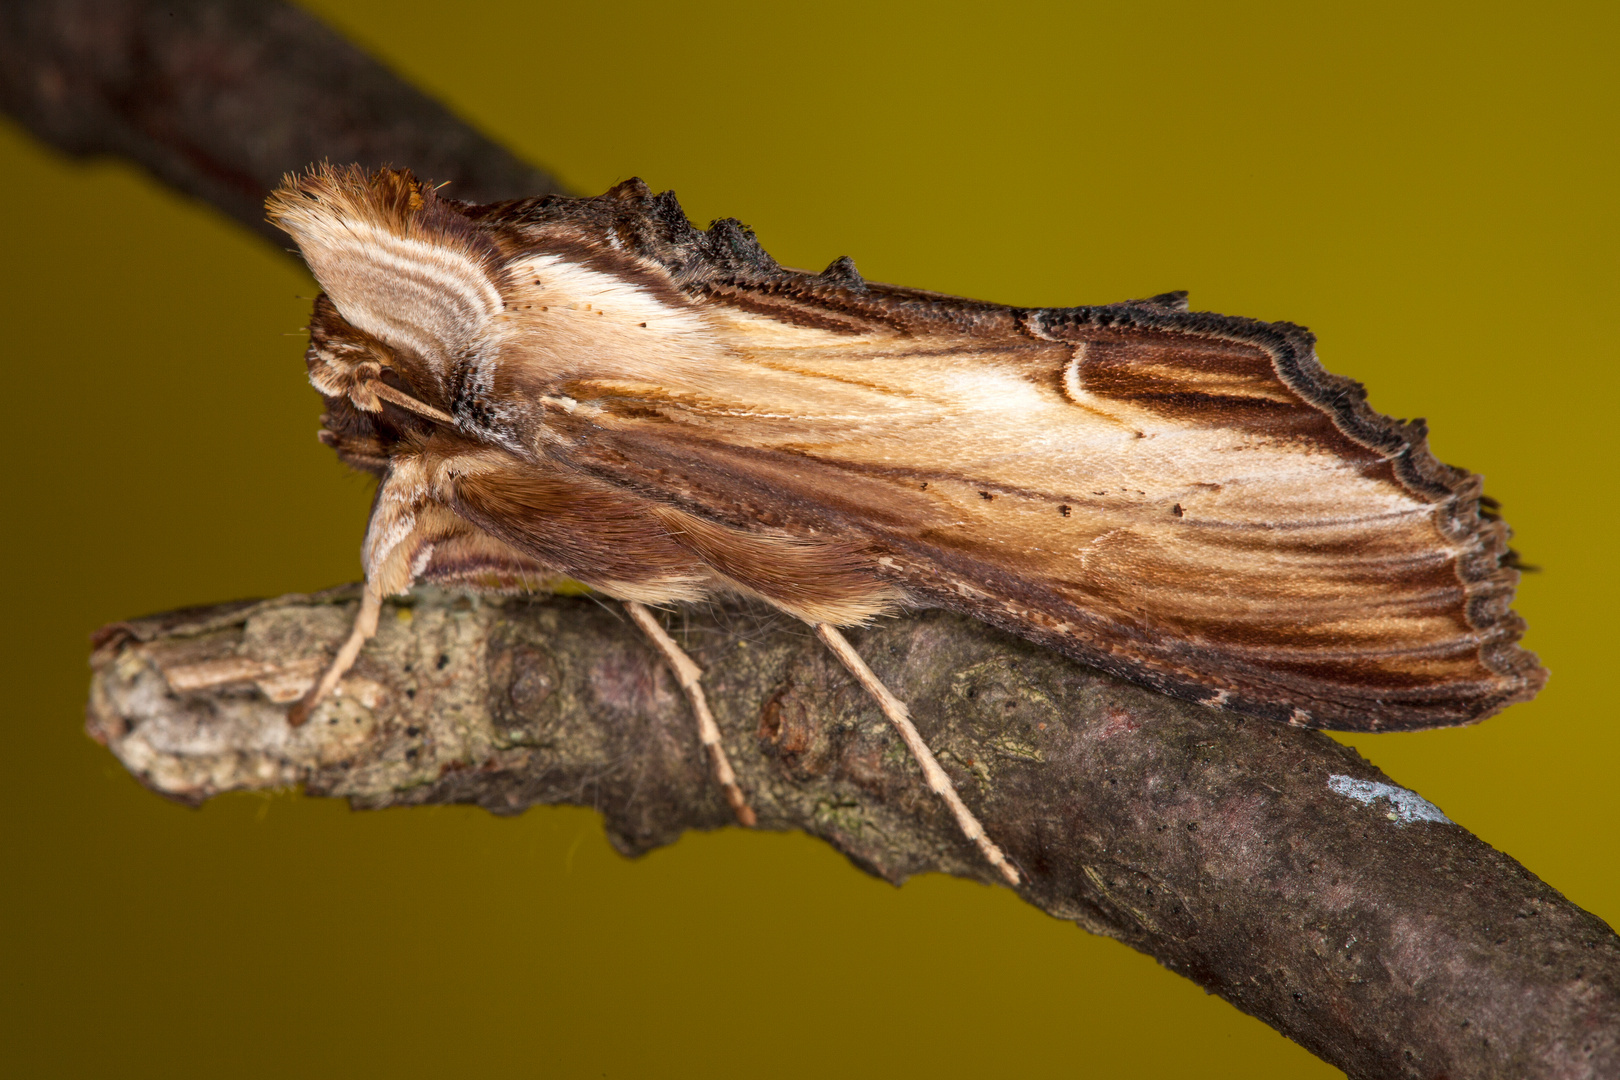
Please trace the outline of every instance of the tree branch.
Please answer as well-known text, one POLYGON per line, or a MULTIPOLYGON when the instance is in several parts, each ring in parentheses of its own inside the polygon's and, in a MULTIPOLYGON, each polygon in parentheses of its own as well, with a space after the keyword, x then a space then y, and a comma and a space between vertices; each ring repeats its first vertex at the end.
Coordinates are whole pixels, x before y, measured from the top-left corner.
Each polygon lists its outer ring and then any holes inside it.
MULTIPOLYGON (((926 737, 993 835, 1030 876, 1022 895, 1042 909, 1145 951, 1357 1077, 1437 1076, 1588 1077, 1620 1075, 1620 939, 1519 866, 1388 782, 1355 753, 1318 734, 1266 725, 1159 698, 972 623, 939 613, 889 622, 856 638, 864 657, 910 704, 926 737)), ((620 850, 637 853, 731 818, 702 756, 682 697, 655 655, 621 618, 584 600, 495 603, 430 591, 395 609, 340 696, 305 729, 289 729, 284 715, 347 629, 352 592, 166 615, 109 628, 98 649, 88 729, 153 789, 193 803, 221 791, 295 784, 366 807, 467 801, 507 814, 541 802, 596 806, 620 850)), ((283 173, 319 160, 406 165, 476 202, 555 191, 555 182, 494 144, 296 8, 263 0, 14 0, 0 8, 0 104, 42 139, 73 154, 122 154, 282 245, 262 219, 262 198, 283 173)), ((731 607, 688 616, 677 634, 702 663, 728 748, 765 828, 806 830, 890 881, 932 869, 990 881, 990 870, 961 836, 869 701, 803 628, 754 609, 731 607)))
MULTIPOLYGON (((911 706, 920 729, 987 828, 1029 878, 1020 895, 1047 912, 1146 952, 1356 1077, 1598 1077, 1620 1072, 1620 941, 1605 925, 1325 735, 1235 717, 1137 689, 966 619, 933 613, 886 622, 855 637, 872 668, 911 706)), ((556 802, 598 808, 614 845, 632 855, 733 820, 702 752, 684 697, 654 651, 621 615, 584 599, 494 602, 428 589, 392 608, 341 695, 301 730, 286 725, 286 706, 309 686, 353 618, 354 589, 155 617, 106 628, 97 651, 88 729, 151 789, 193 803, 224 791, 304 785, 309 794, 345 796, 358 808, 472 802, 502 815, 556 802)), ((797 829, 825 839, 862 868, 895 883, 928 870, 999 881, 933 794, 876 707, 804 627, 754 607, 726 606, 677 616, 671 630, 700 663, 725 743, 763 829, 797 829)))
POLYGON ((323 160, 409 167, 424 178, 451 182, 454 197, 481 203, 561 191, 555 179, 512 155, 311 17, 288 3, 256 0, 9 0, 0 7, 0 107, 49 144, 76 156, 111 154, 132 159, 175 188, 202 199, 284 248, 288 238, 264 220, 264 198, 284 174, 323 160))

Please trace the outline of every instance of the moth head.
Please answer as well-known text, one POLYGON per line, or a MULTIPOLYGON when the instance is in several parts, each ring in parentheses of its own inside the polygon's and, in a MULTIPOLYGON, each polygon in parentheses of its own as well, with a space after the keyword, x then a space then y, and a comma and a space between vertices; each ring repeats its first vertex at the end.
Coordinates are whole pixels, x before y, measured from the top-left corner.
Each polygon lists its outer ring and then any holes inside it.
POLYGON ((319 369, 312 362, 311 377, 324 394, 350 397, 359 408, 375 411, 377 403, 366 387, 390 369, 418 395, 443 403, 448 373, 458 361, 479 351, 503 303, 496 283, 502 260, 498 248, 455 207, 407 171, 386 169, 369 174, 358 166, 320 166, 300 175, 289 175, 267 201, 268 219, 291 235, 349 334, 336 324, 314 327, 313 342, 322 354, 319 369))

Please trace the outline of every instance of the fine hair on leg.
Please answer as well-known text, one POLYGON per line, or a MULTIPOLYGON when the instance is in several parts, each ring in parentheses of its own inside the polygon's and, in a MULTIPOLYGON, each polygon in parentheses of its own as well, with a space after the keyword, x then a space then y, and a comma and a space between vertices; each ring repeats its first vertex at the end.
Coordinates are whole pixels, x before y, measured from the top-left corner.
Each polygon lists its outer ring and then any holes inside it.
POLYGON ((921 767, 929 787, 946 802, 965 836, 976 844, 988 862, 1013 886, 1021 884, 1021 876, 1001 850, 987 835, 982 825, 961 799, 955 787, 911 721, 906 706, 896 698, 872 671, 839 630, 826 623, 815 623, 815 632, 875 700, 884 714, 899 731, 909 751, 921 767))
POLYGON ((715 778, 722 788, 726 799, 741 826, 750 827, 756 825, 756 817, 736 780, 736 776, 722 744, 720 731, 707 702, 701 683, 702 670, 692 659, 668 634, 650 610, 639 602, 625 601, 624 606, 632 619, 663 656, 686 696, 697 719, 700 741, 709 753, 715 778))
POLYGON ((380 591, 369 578, 365 583, 359 612, 349 636, 319 680, 288 712, 288 723, 293 727, 303 726, 315 708, 336 688, 340 680, 354 665, 363 646, 377 631, 382 599, 380 591))

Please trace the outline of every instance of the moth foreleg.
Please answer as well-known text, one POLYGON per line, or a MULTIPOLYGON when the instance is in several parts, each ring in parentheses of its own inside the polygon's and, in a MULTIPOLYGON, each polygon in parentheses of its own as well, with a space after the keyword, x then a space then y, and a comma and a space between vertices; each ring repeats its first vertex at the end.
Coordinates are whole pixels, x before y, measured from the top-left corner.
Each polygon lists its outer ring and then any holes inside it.
POLYGON ((307 721, 313 709, 333 691, 341 679, 354 664, 364 644, 376 634, 381 607, 382 595, 374 581, 368 578, 364 586, 360 609, 349 636, 319 680, 288 712, 288 724, 293 727, 299 727, 307 721))
POLYGON ((639 602, 625 601, 624 606, 637 626, 646 634, 668 663, 687 698, 697 719, 700 741, 710 755, 714 774, 739 823, 747 827, 755 826, 756 818, 737 782, 735 773, 722 744, 718 726, 709 707, 701 684, 702 670, 668 634, 649 609, 639 602))
POLYGON ((876 701, 885 715, 898 730, 909 751, 922 769, 929 787, 946 802, 965 836, 976 844, 986 859, 1011 885, 1018 886, 1022 877, 1001 850, 987 835, 982 825, 961 799, 955 787, 911 721, 906 706, 894 696, 835 627, 825 623, 816 623, 815 632, 876 701))

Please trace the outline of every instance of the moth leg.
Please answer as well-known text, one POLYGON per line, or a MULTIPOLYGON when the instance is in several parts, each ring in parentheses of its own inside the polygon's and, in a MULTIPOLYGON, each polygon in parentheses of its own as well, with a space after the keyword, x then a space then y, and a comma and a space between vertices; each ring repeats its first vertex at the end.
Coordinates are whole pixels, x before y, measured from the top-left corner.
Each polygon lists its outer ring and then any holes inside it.
POLYGON ((315 707, 335 689, 355 662, 364 644, 376 635, 383 597, 407 591, 432 551, 433 541, 468 528, 431 498, 429 479, 420 454, 401 454, 391 459, 388 473, 378 487, 362 551, 365 579, 360 610, 349 636, 315 686, 288 711, 288 723, 295 728, 306 722, 315 707))
POLYGON ((815 632, 876 701, 885 715, 899 731, 910 752, 922 769, 929 787, 946 802, 965 836, 976 844, 986 859, 1013 887, 1021 884, 1021 876, 1001 850, 987 835, 982 825, 961 799, 953 784, 911 721, 905 704, 898 700, 871 670, 838 629, 826 623, 815 623, 815 632))
POLYGON ((639 602, 625 601, 624 606, 635 623, 646 635, 664 657, 686 695, 698 722, 700 741, 711 757, 714 774, 741 825, 752 828, 756 823, 756 818, 736 780, 736 776, 723 747, 718 726, 710 710, 700 682, 703 671, 680 646, 671 638, 648 608, 639 602))
POLYGON ((382 599, 381 591, 369 577, 365 584, 359 613, 349 636, 317 683, 288 712, 288 724, 296 728, 305 723, 315 707, 331 693, 343 676, 354 664, 363 646, 377 631, 382 599))

